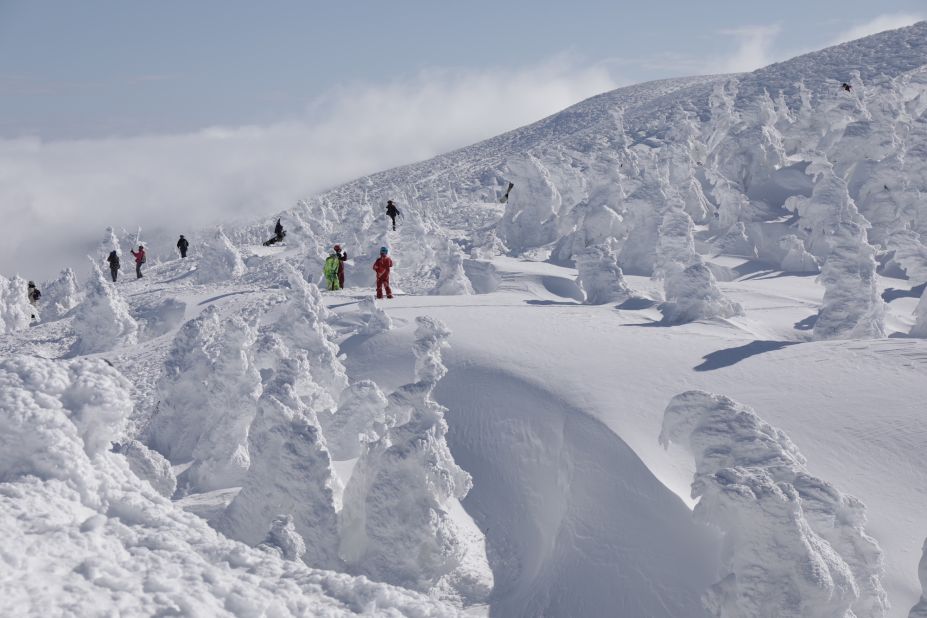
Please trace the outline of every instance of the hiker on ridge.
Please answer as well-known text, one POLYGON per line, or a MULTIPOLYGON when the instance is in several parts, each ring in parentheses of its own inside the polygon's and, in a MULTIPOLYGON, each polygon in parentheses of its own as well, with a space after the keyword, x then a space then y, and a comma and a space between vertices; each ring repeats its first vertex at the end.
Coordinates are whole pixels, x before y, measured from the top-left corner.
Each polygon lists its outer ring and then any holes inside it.
POLYGON ((120 259, 116 251, 112 250, 107 258, 107 262, 109 263, 113 284, 117 281, 118 272, 120 269, 120 259))
POLYGON ((393 262, 388 255, 388 248, 384 246, 380 250, 380 255, 373 265, 373 269, 376 273, 376 297, 382 300, 384 288, 388 299, 393 298, 389 280, 390 271, 393 266, 393 262))
POLYGON ((138 252, 130 249, 131 253, 135 259, 137 279, 143 277, 141 270, 142 265, 146 262, 146 256, 145 251, 143 246, 139 245, 138 252))
POLYGON ((281 222, 281 218, 278 218, 274 230, 274 237, 268 240, 263 243, 264 246, 270 246, 283 241, 286 235, 286 232, 281 222))
POLYGON ((392 228, 394 232, 396 229, 396 217, 397 215, 401 216, 401 213, 392 200, 388 200, 386 208, 386 214, 391 218, 392 222, 392 228))
POLYGON ((186 238, 181 234, 178 241, 176 245, 180 252, 182 259, 186 257, 187 252, 189 244, 186 238))

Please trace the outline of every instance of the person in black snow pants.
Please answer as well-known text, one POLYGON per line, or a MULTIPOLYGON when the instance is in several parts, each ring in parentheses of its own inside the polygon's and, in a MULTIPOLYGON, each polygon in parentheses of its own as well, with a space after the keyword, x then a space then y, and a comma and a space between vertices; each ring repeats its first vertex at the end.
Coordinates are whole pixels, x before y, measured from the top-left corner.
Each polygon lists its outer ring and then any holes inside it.
POLYGON ((186 238, 181 234, 178 241, 176 245, 180 252, 182 259, 186 257, 187 252, 189 244, 186 238))
POLYGON ((394 232, 396 229, 396 217, 397 215, 401 216, 401 213, 392 200, 388 200, 386 208, 386 214, 391 218, 392 222, 392 228, 394 232))
POLYGON ((109 264, 111 273, 112 281, 115 283, 117 280, 118 273, 120 269, 120 259, 116 251, 114 250, 108 255, 107 261, 109 264))
POLYGON ((144 247, 140 245, 137 252, 133 250, 131 252, 135 259, 137 279, 139 279, 143 277, 141 270, 142 265, 146 262, 146 256, 145 252, 144 247))

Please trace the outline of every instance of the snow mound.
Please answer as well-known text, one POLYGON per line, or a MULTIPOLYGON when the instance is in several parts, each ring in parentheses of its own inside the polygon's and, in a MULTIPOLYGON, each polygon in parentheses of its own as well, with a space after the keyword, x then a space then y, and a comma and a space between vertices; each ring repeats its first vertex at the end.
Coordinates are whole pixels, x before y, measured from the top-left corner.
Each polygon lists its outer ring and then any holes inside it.
POLYGON ((359 333, 365 335, 374 335, 383 332, 389 331, 393 326, 392 320, 383 308, 379 306, 374 296, 366 296, 359 302, 358 307, 362 324, 359 333))
POLYGON ((437 282, 431 293, 437 295, 469 295, 474 293, 473 287, 465 272, 463 263, 465 255, 457 244, 449 239, 444 239, 440 244, 436 256, 439 272, 437 282))
POLYGON ((696 470, 691 497, 700 499, 693 512, 698 519, 721 530, 724 535, 722 554, 723 569, 720 580, 705 593, 705 608, 717 616, 802 616, 855 618, 884 616, 888 605, 880 579, 883 571, 881 550, 875 540, 865 533, 865 507, 858 499, 840 492, 829 483, 810 474, 798 449, 783 432, 769 425, 747 407, 728 398, 701 391, 688 391, 673 398, 664 413, 660 442, 667 447, 671 441, 683 444, 695 456, 696 470))
POLYGON ((84 299, 74 314, 72 328, 77 337, 72 349, 74 355, 83 355, 109 351, 119 347, 132 346, 138 342, 138 324, 130 314, 128 305, 119 293, 114 285, 106 281, 98 266, 91 259, 92 269, 86 284, 84 299))

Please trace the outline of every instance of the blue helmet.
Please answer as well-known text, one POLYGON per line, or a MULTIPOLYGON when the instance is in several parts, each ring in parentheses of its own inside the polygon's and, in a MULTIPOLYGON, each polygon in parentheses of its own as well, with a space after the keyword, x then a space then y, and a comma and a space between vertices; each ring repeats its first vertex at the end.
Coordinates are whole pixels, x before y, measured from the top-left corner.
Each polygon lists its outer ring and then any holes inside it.
POLYGON ((380 248, 380 253, 383 254, 387 254, 388 252, 388 248, 384 246, 380 248))

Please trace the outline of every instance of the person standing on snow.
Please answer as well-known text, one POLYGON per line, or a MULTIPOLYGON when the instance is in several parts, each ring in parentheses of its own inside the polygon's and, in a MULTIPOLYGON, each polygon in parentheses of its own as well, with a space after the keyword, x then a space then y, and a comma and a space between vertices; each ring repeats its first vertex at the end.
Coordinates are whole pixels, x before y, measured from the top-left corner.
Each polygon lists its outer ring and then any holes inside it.
POLYGON ((396 215, 401 216, 401 213, 392 200, 388 200, 386 208, 386 214, 391 218, 392 222, 392 228, 394 232, 396 229, 396 215))
POLYGON ((393 299, 389 281, 390 270, 393 266, 393 262, 388 255, 388 247, 381 247, 380 251, 380 255, 373 265, 373 269, 376 273, 376 297, 382 300, 384 288, 388 299, 393 299))
MULTIPOLYGON (((37 288, 35 283, 33 281, 29 281, 27 287, 27 297, 29 301, 32 306, 37 306, 38 302, 41 297, 41 293, 37 288)), ((31 319, 35 319, 36 316, 33 312, 31 315, 31 319)))
POLYGON ((339 277, 339 270, 341 267, 340 253, 332 251, 326 259, 323 266, 323 273, 326 283, 326 289, 330 291, 340 290, 341 288, 339 277))
POLYGON ((187 252, 189 244, 186 238, 181 234, 178 241, 176 245, 180 252, 182 259, 186 257, 187 252))
POLYGON ((140 245, 137 252, 133 250, 130 250, 134 258, 135 258, 137 278, 142 278, 141 267, 146 261, 146 256, 145 252, 144 247, 140 245))
POLYGON ((344 264, 348 258, 346 251, 342 251, 341 246, 337 244, 333 247, 339 261, 338 277, 340 288, 344 289, 344 264))
POLYGON ((107 259, 110 269, 113 283, 117 281, 118 272, 120 269, 120 259, 116 251, 112 250, 107 259))

